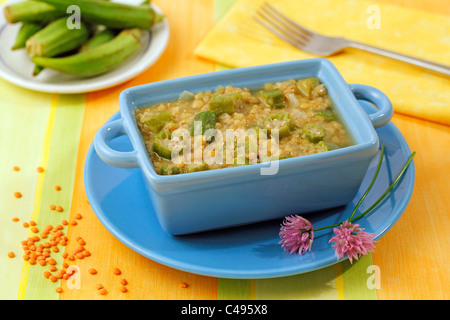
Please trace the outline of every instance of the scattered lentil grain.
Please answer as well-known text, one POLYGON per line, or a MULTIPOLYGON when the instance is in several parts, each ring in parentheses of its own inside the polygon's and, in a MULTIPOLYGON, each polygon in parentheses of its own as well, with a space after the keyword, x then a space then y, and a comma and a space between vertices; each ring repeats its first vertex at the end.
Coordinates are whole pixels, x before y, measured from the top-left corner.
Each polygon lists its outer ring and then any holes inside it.
POLYGON ((8 255, 9 258, 14 258, 15 256, 14 252, 9 252, 8 255))
POLYGON ((12 219, 13 222, 18 222, 20 219, 16 217, 15 217, 13 218, 12 219))
POLYGON ((97 274, 97 270, 94 268, 90 268, 88 271, 89 273, 93 275, 97 274))
POLYGON ((60 206, 56 206, 55 210, 58 212, 63 212, 63 208, 60 206))
POLYGON ((188 286, 189 285, 185 282, 180 282, 179 287, 182 288, 187 288, 188 286))
POLYGON ((64 290, 60 287, 59 287, 54 290, 58 293, 62 293, 63 291, 64 290))
POLYGON ((16 171, 20 171, 20 167, 18 166, 13 166, 13 170, 16 171))
POLYGON ((126 287, 122 286, 121 288, 120 286, 120 290, 122 293, 126 293, 128 291, 126 287))
POLYGON ((118 268, 114 268, 113 273, 116 275, 120 275, 121 274, 121 270, 118 268))
POLYGON ((19 192, 14 192, 14 197, 19 198, 23 197, 21 196, 23 195, 19 192))
POLYGON ((38 167, 37 167, 36 171, 40 173, 44 172, 44 169, 40 166, 38 167))
POLYGON ((105 288, 101 288, 100 290, 99 288, 99 293, 102 295, 106 295, 107 294, 107 290, 105 288))
POLYGON ((60 191, 61 189, 62 188, 58 185, 57 184, 54 188, 56 191, 60 191))

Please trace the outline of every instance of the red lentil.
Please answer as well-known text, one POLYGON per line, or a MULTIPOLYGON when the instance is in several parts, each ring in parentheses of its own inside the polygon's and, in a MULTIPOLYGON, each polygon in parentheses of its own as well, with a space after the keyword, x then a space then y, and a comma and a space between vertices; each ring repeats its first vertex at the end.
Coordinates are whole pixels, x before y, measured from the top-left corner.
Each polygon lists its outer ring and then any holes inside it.
POLYGON ((59 287, 54 290, 58 293, 62 293, 63 291, 64 290, 60 287, 59 287))
POLYGON ((49 207, 51 210, 55 210, 56 209, 56 205, 51 204, 49 207))
POLYGON ((15 171, 20 171, 20 167, 18 166, 14 166, 13 169, 15 171))
POLYGON ((93 268, 90 268, 88 271, 89 273, 93 275, 96 274, 97 274, 97 270, 93 268))
POLYGON ((55 210, 56 208, 56 211, 60 212, 63 212, 63 208, 60 206, 56 206, 55 210))
POLYGON ((127 285, 128 283, 126 279, 122 279, 120 282, 123 286, 127 285))
POLYGON ((26 229, 27 228, 29 227, 29 224, 26 222, 24 222, 23 225, 26 229))
POLYGON ((101 288, 100 290, 99 288, 99 293, 102 295, 106 295, 107 294, 107 290, 105 288, 101 288))
POLYGON ((12 219, 13 222, 18 222, 19 220, 19 218, 15 217, 13 218, 12 219))
POLYGON ((120 275, 121 274, 121 270, 118 268, 114 268, 113 273, 116 275, 120 275))
POLYGON ((188 286, 189 285, 185 282, 180 282, 179 287, 182 288, 187 288, 188 286))
POLYGON ((58 185, 57 185, 54 187, 56 191, 60 191, 61 189, 62 188, 58 185))
POLYGON ((40 173, 44 172, 44 170, 40 165, 39 168, 38 166, 36 170, 38 170, 36 171, 40 173))
POLYGON ((80 213, 76 213, 78 214, 75 214, 74 218, 77 219, 82 219, 82 215, 80 213))
POLYGON ((14 252, 9 252, 8 255, 9 258, 14 258, 15 256, 14 252))
POLYGON ((120 286, 120 290, 122 293, 126 293, 128 291, 126 287, 122 286, 121 288, 120 286))
POLYGON ((14 196, 17 198, 21 198, 22 196, 23 195, 19 192, 14 192, 14 196))

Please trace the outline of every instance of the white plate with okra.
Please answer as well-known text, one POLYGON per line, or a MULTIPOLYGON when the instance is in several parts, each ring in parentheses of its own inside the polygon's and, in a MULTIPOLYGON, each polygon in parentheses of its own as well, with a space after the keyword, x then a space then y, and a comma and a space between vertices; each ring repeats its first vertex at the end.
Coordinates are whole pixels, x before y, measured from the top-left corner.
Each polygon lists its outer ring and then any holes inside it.
POLYGON ((18 86, 36 91, 51 93, 85 93, 108 88, 129 80, 142 73, 156 62, 165 50, 169 39, 169 24, 159 8, 142 0, 128 1, 79 0, 74 7, 71 0, 10 0, 1 7, 0 16, 0 77, 18 86))

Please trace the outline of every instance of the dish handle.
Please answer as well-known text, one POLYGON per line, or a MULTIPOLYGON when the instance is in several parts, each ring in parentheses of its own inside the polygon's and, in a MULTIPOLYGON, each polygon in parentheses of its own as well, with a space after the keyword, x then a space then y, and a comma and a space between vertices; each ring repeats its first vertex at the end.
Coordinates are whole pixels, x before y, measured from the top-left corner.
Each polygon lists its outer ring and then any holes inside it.
POLYGON ((123 151, 114 150, 110 145, 111 140, 117 137, 127 134, 124 128, 122 118, 114 121, 107 123, 98 130, 94 138, 94 147, 98 155, 104 162, 108 164, 116 167, 127 168, 134 168, 139 167, 138 160, 138 152, 135 150, 123 152, 123 151))
POLYGON ((356 99, 366 101, 371 103, 375 105, 378 109, 376 112, 368 114, 371 122, 375 128, 380 127, 388 123, 391 119, 393 115, 393 107, 391 102, 387 96, 381 91, 373 87, 367 85, 357 84, 349 84, 350 88, 354 95, 356 99))

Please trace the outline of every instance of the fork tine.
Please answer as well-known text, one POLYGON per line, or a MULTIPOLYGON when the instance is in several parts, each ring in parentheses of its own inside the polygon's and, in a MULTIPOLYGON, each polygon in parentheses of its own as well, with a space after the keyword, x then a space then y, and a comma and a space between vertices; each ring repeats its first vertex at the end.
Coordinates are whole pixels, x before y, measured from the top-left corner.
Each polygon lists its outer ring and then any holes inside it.
POLYGON ((299 32, 304 36, 308 37, 312 37, 316 34, 315 33, 298 24, 286 16, 276 9, 271 5, 269 3, 265 2, 263 5, 263 10, 264 8, 266 12, 271 11, 272 15, 276 15, 279 19, 276 20, 281 20, 281 19, 287 22, 288 23, 282 23, 291 30, 295 30, 299 32), (288 25, 289 24, 293 27, 289 27, 288 25))
POLYGON ((261 12, 264 12, 266 19, 271 21, 272 24, 275 25, 279 26, 279 29, 284 31, 284 33, 288 34, 293 37, 299 41, 307 42, 309 40, 309 36, 299 31, 291 26, 281 19, 271 13, 264 8, 263 7, 261 12))
POLYGON ((301 49, 306 45, 305 38, 301 38, 285 30, 284 28, 280 27, 276 20, 275 21, 270 17, 266 14, 262 12, 256 12, 260 17, 254 16, 254 19, 279 37, 293 45, 301 49))

